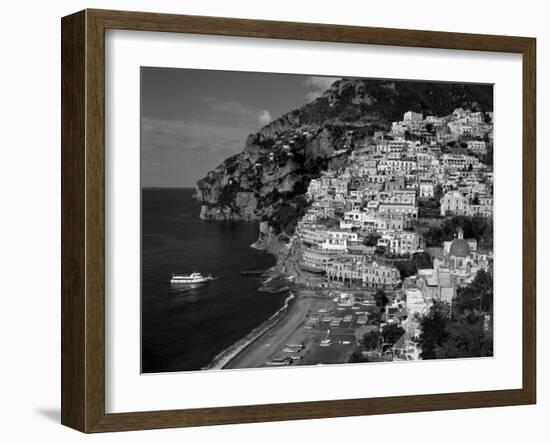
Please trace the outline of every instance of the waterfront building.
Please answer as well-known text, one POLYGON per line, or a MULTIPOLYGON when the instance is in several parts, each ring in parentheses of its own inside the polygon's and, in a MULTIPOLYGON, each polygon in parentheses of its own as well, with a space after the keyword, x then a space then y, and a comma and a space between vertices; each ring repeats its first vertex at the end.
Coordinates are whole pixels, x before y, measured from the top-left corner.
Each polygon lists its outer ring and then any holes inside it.
POLYGON ((319 250, 314 248, 304 247, 299 264, 302 270, 321 275, 324 275, 329 265, 333 261, 337 254, 335 252, 319 250))
POLYGON ((399 272, 396 268, 379 264, 376 262, 365 262, 364 256, 358 255, 348 255, 332 262, 327 267, 327 278, 329 283, 339 283, 345 286, 350 287, 354 285, 358 285, 368 288, 375 288, 392 289, 396 287, 400 281, 399 272))

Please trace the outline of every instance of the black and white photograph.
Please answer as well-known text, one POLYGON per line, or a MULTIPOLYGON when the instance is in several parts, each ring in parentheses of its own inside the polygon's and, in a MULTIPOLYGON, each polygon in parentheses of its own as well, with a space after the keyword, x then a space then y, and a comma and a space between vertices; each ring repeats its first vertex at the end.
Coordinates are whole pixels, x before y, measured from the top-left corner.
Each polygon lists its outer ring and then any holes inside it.
POLYGON ((203 370, 281 368, 332 364, 414 362, 437 359, 493 357, 493 84, 484 84, 153 67, 141 67, 141 369, 144 374, 203 370))
POLYGON ((546 190, 550 188, 550 138, 544 124, 550 117, 550 28, 543 3, 529 0, 520 3, 463 1, 448 13, 437 0, 381 2, 286 0, 272 3, 237 0, 167 1, 63 0, 43 1, 6 2, 2 33, 4 64, 1 74, 3 112, 2 203, 3 372, 1 440, 78 442, 93 434, 94 441, 277 442, 306 439, 319 442, 359 438, 385 442, 400 436, 411 442, 517 441, 529 434, 545 434, 550 407, 550 385, 541 374, 550 370, 546 339, 550 334, 550 321, 544 320, 550 289, 550 212, 546 190))

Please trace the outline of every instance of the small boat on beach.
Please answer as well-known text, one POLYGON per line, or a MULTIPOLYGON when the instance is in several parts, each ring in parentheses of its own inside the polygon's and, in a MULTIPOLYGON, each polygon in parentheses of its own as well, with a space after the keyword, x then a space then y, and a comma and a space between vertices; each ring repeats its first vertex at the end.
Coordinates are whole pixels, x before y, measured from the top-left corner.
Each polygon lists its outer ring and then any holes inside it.
POLYGON ((354 305, 351 302, 347 301, 343 302, 341 302, 337 303, 337 306, 340 307, 351 307, 354 305))
POLYGON ((326 335, 324 339, 319 343, 320 347, 327 347, 331 345, 332 344, 332 340, 329 338, 330 330, 328 330, 326 335))
POLYGON ((287 357, 283 358, 275 358, 266 361, 266 365, 269 366, 287 366, 291 364, 292 362, 292 358, 288 358, 287 357))
POLYGON ((304 348, 304 344, 302 343, 296 343, 298 344, 293 343, 289 343, 289 344, 284 345, 289 348, 296 348, 300 349, 304 348))
POLYGON ((170 282, 172 284, 199 284, 206 283, 212 281, 216 279, 210 274, 207 276, 202 275, 200 272, 194 272, 188 275, 184 274, 172 274, 170 282))

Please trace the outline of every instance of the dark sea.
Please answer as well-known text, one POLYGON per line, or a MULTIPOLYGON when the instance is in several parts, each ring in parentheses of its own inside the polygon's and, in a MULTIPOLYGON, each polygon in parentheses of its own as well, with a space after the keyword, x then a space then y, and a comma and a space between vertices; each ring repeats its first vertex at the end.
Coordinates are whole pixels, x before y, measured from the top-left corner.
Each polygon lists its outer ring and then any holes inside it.
POLYGON ((277 295, 257 292, 261 280, 256 277, 242 277, 239 271, 247 269, 267 269, 275 264, 274 257, 251 248, 251 244, 258 238, 258 224, 251 222, 206 222, 199 219, 200 204, 192 199, 193 189, 143 189, 142 194, 142 373, 150 373, 197 370, 209 364, 216 355, 242 338, 268 318, 283 305, 286 294, 277 295), (171 287, 170 280, 172 273, 189 273, 197 271, 214 276, 219 279, 198 287, 171 287))

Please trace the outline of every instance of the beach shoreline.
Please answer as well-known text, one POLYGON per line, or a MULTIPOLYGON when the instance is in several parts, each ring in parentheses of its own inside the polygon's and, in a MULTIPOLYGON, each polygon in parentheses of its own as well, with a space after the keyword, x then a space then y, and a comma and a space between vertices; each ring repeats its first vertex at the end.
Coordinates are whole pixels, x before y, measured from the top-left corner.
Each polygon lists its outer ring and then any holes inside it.
POLYGON ((296 297, 292 290, 285 300, 284 305, 265 321, 241 339, 215 356, 211 363, 202 369, 205 370, 219 370, 223 369, 235 359, 240 353, 244 351, 258 339, 270 330, 276 327, 279 322, 286 316, 288 315, 295 303, 296 297))
POLYGON ((333 299, 326 290, 306 290, 302 289, 296 291, 296 298, 286 315, 265 333, 233 357, 223 368, 228 369, 259 368, 268 366, 267 362, 276 358, 290 357, 291 353, 286 353, 285 350, 289 344, 302 346, 301 351, 291 354, 297 358, 292 360, 292 366, 316 365, 320 363, 332 364, 348 362, 355 343, 354 329, 344 327, 330 330, 325 326, 309 327, 308 322, 321 311, 334 311, 335 305, 333 299), (319 345, 331 332, 331 344, 327 346, 319 345))
MULTIPOLYGON (((358 319, 367 316, 369 307, 355 303, 342 303, 342 296, 352 296, 353 289, 344 293, 337 290, 296 288, 295 286, 285 301, 285 305, 267 320, 243 338, 219 354, 205 369, 243 369, 273 367, 275 361, 287 360, 289 364, 276 364, 294 366, 310 366, 322 364, 337 364, 348 363, 356 346, 358 337, 362 337, 363 327, 358 319)), ((356 291, 358 295, 365 296, 365 291, 356 291)))

